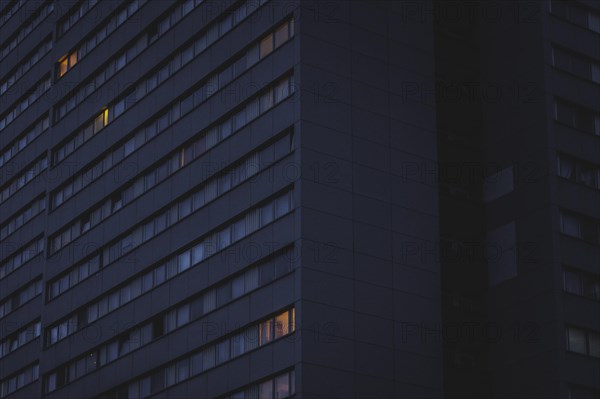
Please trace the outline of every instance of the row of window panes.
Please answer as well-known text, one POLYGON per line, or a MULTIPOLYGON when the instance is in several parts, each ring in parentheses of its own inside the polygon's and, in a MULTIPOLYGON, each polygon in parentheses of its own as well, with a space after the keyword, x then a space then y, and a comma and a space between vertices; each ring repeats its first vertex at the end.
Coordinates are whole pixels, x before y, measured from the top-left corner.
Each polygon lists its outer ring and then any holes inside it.
POLYGON ((81 128, 78 134, 62 145, 62 146, 54 155, 53 159, 56 164, 58 158, 62 159, 70 154, 103 129, 108 124, 109 118, 108 120, 109 111, 108 109, 104 109, 91 120, 85 123, 83 128, 81 128))
POLYGON ((575 129, 591 134, 600 136, 600 114, 596 111, 591 110, 563 100, 556 99, 555 106, 555 117, 557 121, 575 129))
POLYGON ((3 398, 9 395, 27 385, 39 379, 39 363, 35 363, 30 365, 21 370, 10 377, 5 379, 0 382, 0 398, 3 398))
POLYGON ((567 351, 590 356, 600 358, 600 333, 572 326, 567 326, 566 331, 567 351))
MULTIPOLYGON (((197 57, 216 41, 248 17, 249 5, 252 1, 243 4, 233 13, 229 14, 220 21, 215 22, 206 32, 182 49, 176 52, 169 61, 148 77, 140 81, 130 92, 114 102, 110 109, 112 110, 111 119, 119 116, 171 77, 182 67, 197 57)), ((228 67, 205 79, 204 85, 196 89, 195 93, 190 96, 190 106, 196 107, 250 67, 273 51, 273 33, 249 48, 247 52, 234 61, 230 62, 228 67), (263 42, 268 44, 262 46, 263 42)), ((278 40, 277 48, 291 37, 288 23, 284 23, 282 33, 277 36, 278 40)), ((185 109, 181 114, 186 114, 185 109)))
MULTIPOLYGON (((235 278, 219 283, 216 287, 208 289, 198 296, 179 305, 153 320, 142 323, 117 337, 105 343, 95 350, 76 360, 62 366, 55 370, 46 377, 45 388, 46 392, 51 392, 94 370, 111 362, 190 322, 198 319, 210 312, 221 307, 285 274, 291 270, 291 263, 272 260, 257 266, 253 267, 235 278), (92 358, 99 360, 90 365, 86 360, 92 358)), ((116 292, 106 296, 96 308, 89 308, 88 313, 94 312, 93 318, 98 316, 99 308, 108 307, 110 302, 117 301, 116 297, 120 297, 120 306, 153 289, 167 280, 162 269, 162 276, 157 270, 151 270, 143 276, 138 277, 116 292)), ((51 330, 51 335, 58 335, 58 329, 51 330)), ((285 255, 280 255, 279 260, 283 259, 285 255)), ((88 317, 89 322, 96 320, 88 317)))
POLYGON ((23 305, 27 302, 31 300, 35 297, 41 294, 42 290, 42 283, 41 279, 36 279, 38 280, 33 281, 9 296, 4 300, 0 304, 0 319, 4 317, 19 307, 23 305))
MULTIPOLYGON (((127 385, 127 396, 122 397, 128 399, 143 399, 167 388, 243 355, 248 352, 291 334, 295 331, 295 316, 294 307, 273 317, 239 330, 229 337, 208 345, 188 357, 161 367, 145 377, 137 379, 127 385)), ((102 398, 111 396, 99 396, 102 398)))
POLYGON ((41 158, 17 177, 0 192, 0 204, 4 202, 27 184, 32 180, 43 172, 47 167, 47 157, 45 156, 41 158))
MULTIPOLYGON (((187 98, 182 101, 178 101, 166 112, 145 128, 138 131, 132 137, 94 165, 85 169, 74 178, 51 195, 51 209, 55 209, 65 201, 105 173, 115 165, 179 119, 185 107, 185 113, 191 112, 191 105, 184 104, 191 98, 187 98)), ((208 150, 270 109, 294 93, 295 87, 292 75, 282 79, 261 95, 257 95, 251 99, 234 115, 225 119, 204 132, 199 140, 203 141, 204 151, 208 150)))
POLYGON ((49 128, 49 118, 47 115, 30 126, 29 128, 25 129, 26 133, 22 134, 10 144, 0 157, 0 167, 5 164, 34 140, 49 128))
POLYGON ((34 88, 28 91, 28 95, 18 101, 16 105, 7 113, 3 117, 0 121, 0 132, 4 129, 12 122, 23 112, 37 100, 45 93, 50 89, 51 85, 51 81, 50 77, 46 77, 36 84, 34 88))
POLYGON ((40 60, 51 50, 53 46, 53 42, 51 37, 48 37, 42 44, 38 46, 28 58, 20 63, 19 64, 16 69, 8 78, 4 79, 0 85, 0 96, 7 92, 7 90, 11 87, 26 73, 40 60))
POLYGON ((561 211, 560 230, 563 234, 580 239, 592 244, 600 244, 600 225, 596 220, 572 213, 563 211, 561 211))
POLYGON ((569 293, 589 298, 595 300, 600 301, 600 276, 595 275, 571 268, 565 268, 563 272, 564 280, 564 290, 569 293))
POLYGON ((170 257, 169 259, 155 268, 151 273, 147 273, 145 278, 150 279, 144 284, 144 278, 133 281, 129 289, 125 287, 123 297, 120 290, 112 294, 112 299, 107 297, 89 306, 81 312, 72 315, 46 330, 45 341, 47 346, 54 344, 72 334, 82 327, 112 311, 123 304, 122 300, 129 301, 157 285, 181 273, 198 264, 207 258, 224 249, 277 219, 290 212, 292 208, 292 192, 288 191, 267 204, 248 211, 236 221, 219 230, 210 232, 207 236, 192 248, 170 257), (260 218, 264 214, 274 215, 272 219, 260 218))
MULTIPOLYGON (((213 38, 207 39, 208 34, 204 34, 183 50, 176 52, 170 61, 147 78, 141 80, 132 91, 115 102, 108 107, 108 122, 121 115, 130 107, 164 82, 173 75, 184 65, 196 57, 215 41, 227 32, 217 30, 213 38)), ((92 83, 85 86, 57 107, 57 118, 61 118, 94 91, 96 87, 104 82, 104 74, 99 83, 97 77, 92 83)), ((55 165, 90 139, 93 135, 86 135, 82 129, 73 137, 53 151, 53 164, 55 165)), ((234 78, 230 70, 226 75, 230 78, 227 82, 217 81, 219 73, 206 80, 212 85, 209 90, 205 90, 206 94, 203 99, 196 99, 195 106, 204 101, 218 89, 234 78)), ((234 63, 230 65, 229 69, 233 69, 233 64, 237 65, 235 76, 237 76, 258 60, 253 56, 252 60, 244 55, 234 63)), ((131 58, 135 57, 136 51, 129 55, 129 50, 118 58, 123 60, 117 64, 121 65, 118 69, 122 68, 131 58)), ((239 18, 235 23, 239 23, 248 16, 241 12, 239 18)), ((209 33, 221 25, 216 23, 209 29, 209 33)), ((165 127, 155 126, 159 131, 165 127)), ((108 68, 112 75, 114 68, 108 68)), ((240 9, 246 9, 246 3, 240 9)), ((151 133, 150 138, 155 136, 151 133)), ((181 112, 181 116, 186 113, 181 112)))
POLYGON ((591 30, 600 34, 600 13, 594 11, 574 2, 571 0, 551 0, 550 5, 550 11, 555 15, 565 19, 572 23, 591 30))
POLYGON ((103 41, 142 7, 148 0, 130 0, 123 5, 118 11, 112 15, 106 23, 89 38, 79 45, 78 48, 65 55, 59 63, 58 68, 58 77, 62 77, 68 70, 74 66, 76 62, 80 61, 90 52, 103 41))
POLYGON ((68 290, 94 274, 100 269, 101 259, 101 253, 99 253, 86 260, 82 263, 76 266, 69 272, 48 283, 47 298, 49 301, 68 290))
POLYGON ((75 360, 55 370, 47 375, 44 380, 44 392, 49 393, 66 385, 136 349, 147 344, 153 340, 167 334, 173 330, 188 323, 190 319, 190 305, 186 304, 176 308, 156 318, 152 321, 130 331, 124 335, 107 343, 96 350, 89 352, 75 360))
POLYGON ((45 196, 43 196, 36 199, 21 210, 14 216, 3 225, 0 230, 0 240, 3 240, 21 227, 36 216, 45 210, 46 203, 45 196))
MULTIPOLYGON (((153 32, 156 28, 152 28, 145 32, 132 44, 122 50, 108 62, 107 66, 69 95, 56 106, 55 120, 58 121, 90 95, 98 91, 99 87, 130 62, 153 42, 158 38, 153 32)), ((179 20, 181 14, 185 16, 205 0, 187 0, 183 3, 177 3, 174 10, 165 19, 179 20), (192 7, 186 7, 188 3, 192 7)), ((77 61, 77 53, 73 52, 66 56, 59 62, 58 71, 59 77, 65 74, 77 61)))
POLYGON ((560 154, 558 156, 558 166, 559 176, 561 177, 592 188, 600 189, 600 167, 588 162, 583 161, 560 154))
POLYGON ((582 78, 592 81, 596 83, 600 83, 600 63, 589 58, 581 56, 575 53, 554 46, 552 47, 553 61, 553 65, 557 68, 582 78))
POLYGON ((19 348, 39 337, 41 334, 41 322, 42 321, 38 320, 34 322, 27 325, 18 331, 12 334, 2 341, 0 343, 0 359, 11 353, 15 351, 19 348))
POLYGON ((61 37, 66 32, 78 21, 92 9, 98 2, 98 0, 84 0, 72 11, 67 13, 58 23, 58 37, 61 37))
POLYGON ((0 265, 0 279, 5 277, 39 254, 44 251, 44 237, 37 239, 31 243, 27 245, 24 249, 19 250, 16 254, 12 256, 0 265))
POLYGON ((26 25, 21 28, 9 41, 2 44, 2 48, 0 50, 0 60, 4 59, 10 52, 16 48, 19 43, 25 39, 34 29, 36 27, 54 11, 54 1, 45 1, 36 13, 34 17, 27 22, 26 25))
MULTIPOLYGON (((155 232, 160 232, 204 206, 209 202, 255 175, 271 163, 289 154, 291 147, 291 135, 287 135, 276 143, 254 153, 227 170, 203 183, 201 187, 160 214, 134 231, 128 236, 113 245, 117 249, 111 250, 111 254, 116 253, 123 254, 153 237, 155 232)), ((189 164, 206 151, 196 141, 176 150, 161 163, 154 167, 149 172, 141 173, 133 182, 118 190, 101 205, 97 207, 54 235, 50 239, 50 254, 54 253, 62 248, 107 218, 138 197, 163 181, 173 174, 189 164)), ((114 259, 111 255, 109 263, 114 259)))
POLYGON ((1 26, 13 16, 14 16, 16 12, 20 9, 22 5, 26 3, 29 0, 16 0, 11 6, 6 8, 2 13, 0 16, 0 26, 1 26))
POLYGON ((282 399, 290 397, 295 394, 295 371, 291 369, 291 371, 283 373, 260 383, 252 385, 244 389, 222 398, 220 399, 282 399))

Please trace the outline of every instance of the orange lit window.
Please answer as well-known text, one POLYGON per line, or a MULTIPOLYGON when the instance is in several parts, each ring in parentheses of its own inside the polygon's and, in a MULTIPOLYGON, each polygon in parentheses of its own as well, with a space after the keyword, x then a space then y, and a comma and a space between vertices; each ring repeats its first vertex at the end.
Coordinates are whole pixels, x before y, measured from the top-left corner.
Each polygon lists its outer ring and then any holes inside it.
POLYGON ((276 339, 284 336, 288 334, 289 334, 289 312, 286 312, 276 316, 275 321, 275 337, 276 339))
POLYGON ((77 62, 77 53, 76 51, 72 53, 71 53, 69 57, 69 68, 72 68, 77 62))
POLYGON ((78 60, 77 55, 77 51, 74 51, 73 53, 66 55, 63 59, 59 61, 59 77, 61 77, 76 64, 78 60))
POLYGON ((63 59, 65 60, 60 61, 59 66, 59 76, 61 77, 67 72, 68 68, 68 58, 63 59))

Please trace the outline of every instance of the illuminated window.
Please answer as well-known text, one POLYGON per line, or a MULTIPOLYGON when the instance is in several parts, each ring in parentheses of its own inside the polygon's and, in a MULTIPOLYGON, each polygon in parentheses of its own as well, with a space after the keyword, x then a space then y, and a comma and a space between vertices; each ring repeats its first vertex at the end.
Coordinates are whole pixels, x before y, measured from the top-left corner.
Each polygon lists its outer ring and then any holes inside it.
POLYGON ((61 77, 65 75, 67 71, 71 69, 77 62, 78 60, 76 51, 73 52, 73 53, 66 55, 63 59, 59 61, 59 77, 61 77))

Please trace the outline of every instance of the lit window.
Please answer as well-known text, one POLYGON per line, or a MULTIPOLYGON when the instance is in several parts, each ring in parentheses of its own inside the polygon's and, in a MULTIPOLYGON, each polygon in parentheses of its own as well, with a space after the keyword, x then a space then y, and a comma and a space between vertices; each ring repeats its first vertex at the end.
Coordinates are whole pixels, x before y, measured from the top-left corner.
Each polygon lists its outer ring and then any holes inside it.
POLYGON ((74 52, 70 54, 69 59, 69 68, 72 68, 77 62, 77 52, 74 52))
POLYGON ((67 72, 68 68, 68 58, 63 59, 65 60, 60 61, 59 66, 59 77, 61 77, 67 72))

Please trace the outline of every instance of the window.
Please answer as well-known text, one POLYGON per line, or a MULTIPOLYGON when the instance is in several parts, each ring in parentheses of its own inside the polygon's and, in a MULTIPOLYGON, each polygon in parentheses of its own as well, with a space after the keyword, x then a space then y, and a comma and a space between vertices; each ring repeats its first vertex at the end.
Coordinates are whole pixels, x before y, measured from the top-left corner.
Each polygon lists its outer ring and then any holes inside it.
POLYGON ((600 114, 580 106, 560 99, 556 99, 555 108, 556 113, 555 117, 557 121, 578 130, 591 134, 600 135, 600 114))
POLYGON ((562 214, 561 217, 562 224, 561 227, 561 232, 568 235, 575 237, 580 238, 582 237, 581 230, 581 225, 580 221, 576 218, 570 215, 562 214))
POLYGON ((600 333, 571 326, 567 326, 566 330, 567 344, 567 351, 595 357, 600 357, 600 333))

